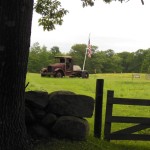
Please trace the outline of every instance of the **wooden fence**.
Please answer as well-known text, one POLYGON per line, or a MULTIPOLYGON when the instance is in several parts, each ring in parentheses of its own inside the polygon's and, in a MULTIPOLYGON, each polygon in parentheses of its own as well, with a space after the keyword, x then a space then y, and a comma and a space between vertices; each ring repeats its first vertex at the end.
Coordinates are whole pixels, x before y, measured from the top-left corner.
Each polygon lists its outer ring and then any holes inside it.
POLYGON ((108 141, 113 140, 136 140, 149 141, 150 139, 150 134, 140 134, 138 133, 134 134, 134 133, 147 128, 150 128, 150 118, 142 117, 132 117, 118 116, 114 116, 112 115, 113 107, 114 104, 125 105, 135 105, 146 106, 150 106, 150 100, 138 99, 120 98, 115 98, 114 95, 114 91, 108 91, 107 94, 107 98, 106 111, 105 120, 104 135, 104 139, 108 141), (134 126, 123 129, 113 132, 111 130, 112 123, 132 123, 136 124, 134 126))
POLYGON ((132 76, 132 80, 135 78, 140 78, 141 77, 139 73, 133 73, 132 76))

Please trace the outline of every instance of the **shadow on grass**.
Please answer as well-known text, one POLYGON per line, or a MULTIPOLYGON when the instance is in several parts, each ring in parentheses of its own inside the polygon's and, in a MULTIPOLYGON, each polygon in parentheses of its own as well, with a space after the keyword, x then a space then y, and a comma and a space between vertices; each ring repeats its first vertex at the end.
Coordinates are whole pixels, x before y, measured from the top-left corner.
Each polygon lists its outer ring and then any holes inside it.
POLYGON ((144 144, 140 143, 139 145, 138 141, 121 141, 123 142, 117 141, 113 141, 109 142, 92 137, 90 137, 86 140, 88 141, 72 141, 63 139, 63 140, 54 139, 54 138, 40 143, 34 147, 34 150, 149 150, 149 147, 145 145, 149 145, 150 143, 150 142, 144 142, 144 144))

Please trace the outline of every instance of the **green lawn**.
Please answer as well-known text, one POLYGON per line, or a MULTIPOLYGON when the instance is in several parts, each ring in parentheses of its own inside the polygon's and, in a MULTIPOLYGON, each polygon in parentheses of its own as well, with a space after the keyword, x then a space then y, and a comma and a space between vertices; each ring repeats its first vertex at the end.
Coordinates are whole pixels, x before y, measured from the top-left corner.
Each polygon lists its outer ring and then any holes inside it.
MULTIPOLYGON (((63 78, 50 78, 46 77, 41 79, 40 74, 36 74, 28 73, 27 76, 27 82, 31 82, 30 83, 26 90, 39 90, 46 91, 50 93, 54 91, 61 90, 68 90, 76 93, 77 94, 82 94, 90 96, 95 98, 95 94, 96 82, 97 79, 104 79, 104 83, 103 114, 103 125, 104 123, 106 98, 107 90, 115 90, 115 97, 139 98, 150 99, 150 80, 145 79, 145 74, 141 74, 141 78, 136 78, 132 79, 132 74, 100 74, 90 75, 90 79, 72 78, 67 77, 63 78)), ((35 150, 79 150, 130 150, 150 150, 150 142, 134 141, 115 141, 107 142, 103 140, 103 134, 102 136, 102 140, 93 137, 94 120, 94 116, 88 120, 90 124, 90 134, 86 142, 80 142, 64 140, 50 139, 46 144, 45 142, 36 146, 35 150)), ((132 116, 145 116, 150 117, 150 111, 149 107, 128 106, 124 106, 116 105, 113 114, 125 115, 132 116)), ((117 124, 113 124, 112 129, 115 130, 122 128, 128 125, 117 124)), ((147 134, 150 134, 150 129, 145 131, 141 131, 142 133, 147 132, 147 134)))

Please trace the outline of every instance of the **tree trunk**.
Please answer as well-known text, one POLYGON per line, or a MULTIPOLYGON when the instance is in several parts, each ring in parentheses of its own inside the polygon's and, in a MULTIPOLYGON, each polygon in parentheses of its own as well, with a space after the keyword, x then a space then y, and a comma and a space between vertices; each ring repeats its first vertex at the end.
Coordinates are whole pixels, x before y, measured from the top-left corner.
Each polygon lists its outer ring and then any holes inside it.
POLYGON ((32 18, 33 4, 33 0, 0 0, 0 150, 30 150, 29 144, 30 146, 27 136, 25 122, 25 108, 24 99, 25 87, 25 83, 27 68, 28 56, 30 44, 31 26, 32 18))

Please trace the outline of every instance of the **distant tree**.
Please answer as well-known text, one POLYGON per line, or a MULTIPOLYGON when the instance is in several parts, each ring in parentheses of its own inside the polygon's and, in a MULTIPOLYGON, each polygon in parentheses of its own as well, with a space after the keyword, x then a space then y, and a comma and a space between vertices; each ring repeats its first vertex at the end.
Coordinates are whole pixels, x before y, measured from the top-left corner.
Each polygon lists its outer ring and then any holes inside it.
POLYGON ((146 54, 142 63, 141 70, 141 72, 146 73, 150 73, 150 49, 148 49, 147 51, 146 49, 146 54))
MULTIPOLYGON (((94 1, 96 0, 82 0, 83 2, 83 7, 88 6, 88 5, 93 6, 94 5, 94 1)), ((118 1, 122 3, 123 2, 127 0, 103 0, 103 1, 107 3, 111 3, 113 1, 118 1)), ((143 6, 144 4, 144 0, 140 0, 142 4, 143 6)), ((131 0, 128 0, 129 1, 131 0)))
POLYGON ((145 56, 146 52, 145 54, 146 51, 142 49, 140 49, 135 52, 134 53, 132 67, 133 72, 140 72, 141 70, 142 64, 144 60, 145 56))
POLYGON ((121 64, 122 58, 120 57, 116 54, 112 56, 112 67, 111 67, 114 73, 121 73, 123 70, 123 68, 121 64))
POLYGON ((61 54, 61 53, 58 46, 53 46, 50 51, 53 56, 55 56, 61 54))
MULTIPOLYGON (((82 69, 83 67, 83 65, 84 61, 87 48, 87 45, 85 44, 76 44, 72 46, 70 51, 69 51, 68 55, 71 55, 73 58, 74 64, 79 65, 82 69)), ((89 72, 94 72, 90 70, 94 70, 92 66, 92 65, 94 58, 94 54, 95 54, 98 47, 96 46, 92 46, 92 59, 88 58, 87 54, 86 57, 85 69, 88 69, 89 72)))
POLYGON ((115 53, 114 50, 109 49, 105 51, 106 56, 110 57, 114 56, 115 53))
POLYGON ((121 68, 122 67, 118 66, 118 63, 121 64, 120 61, 120 57, 117 56, 113 50, 109 49, 109 50, 104 51, 105 57, 105 63, 103 65, 103 70, 102 71, 106 73, 113 73, 118 71, 118 70, 120 71, 118 72, 122 71, 118 69, 121 68), (116 67, 116 66, 119 67, 119 68, 117 68, 116 67))
POLYGON ((70 51, 69 54, 70 55, 73 57, 74 64, 79 65, 82 69, 83 65, 84 59, 87 46, 86 44, 76 44, 72 46, 70 51))
POLYGON ((31 72, 36 72, 36 68, 38 67, 36 67, 39 60, 38 57, 38 53, 40 53, 40 46, 38 42, 37 42, 35 43, 34 43, 30 49, 29 57, 28 64, 28 71, 31 72))
POLYGON ((43 46, 43 47, 40 46, 38 42, 36 43, 34 43, 30 50, 29 56, 28 67, 28 71, 31 72, 39 73, 41 69, 42 68, 47 66, 48 64, 56 62, 55 61, 55 56, 58 55, 62 55, 60 51, 59 52, 59 47, 56 46, 52 47, 50 51, 47 50, 47 47, 43 46))
POLYGON ((133 66, 132 68, 133 64, 133 58, 134 54, 129 52, 122 52, 117 54, 121 59, 121 63, 120 61, 122 68, 122 72, 127 73, 132 72, 133 66))
POLYGON ((46 46, 42 46, 41 48, 41 52, 38 54, 39 60, 38 64, 39 63, 36 73, 37 71, 39 74, 40 70, 44 67, 47 67, 50 62, 51 62, 49 58, 50 52, 48 51, 46 46))
POLYGON ((50 64, 55 63, 55 56, 61 56, 62 54, 60 51, 58 46, 54 46, 50 49, 49 56, 49 63, 52 63, 50 64))
POLYGON ((92 73, 102 73, 103 71, 103 67, 105 66, 103 66, 105 62, 106 58, 106 56, 103 51, 95 51, 97 52, 93 53, 91 58, 89 59, 88 60, 86 67, 89 72, 92 73))

